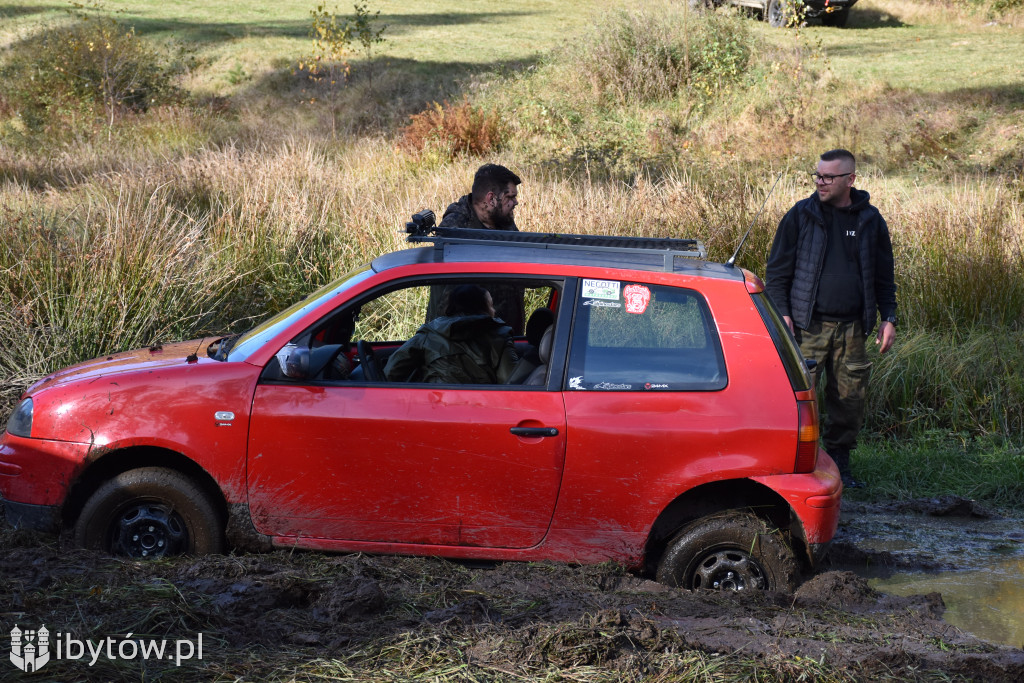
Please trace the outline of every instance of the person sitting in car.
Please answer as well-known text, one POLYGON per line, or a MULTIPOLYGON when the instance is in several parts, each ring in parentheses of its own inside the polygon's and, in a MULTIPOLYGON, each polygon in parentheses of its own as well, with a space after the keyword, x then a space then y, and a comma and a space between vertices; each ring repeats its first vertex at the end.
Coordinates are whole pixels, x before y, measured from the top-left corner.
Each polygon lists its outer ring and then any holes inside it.
POLYGON ((416 334, 391 355, 384 369, 384 374, 389 381, 404 381, 458 384, 493 384, 506 383, 517 361, 510 327, 496 317, 492 297, 486 289, 478 285, 467 284, 455 287, 450 294, 445 314, 421 326, 416 334))

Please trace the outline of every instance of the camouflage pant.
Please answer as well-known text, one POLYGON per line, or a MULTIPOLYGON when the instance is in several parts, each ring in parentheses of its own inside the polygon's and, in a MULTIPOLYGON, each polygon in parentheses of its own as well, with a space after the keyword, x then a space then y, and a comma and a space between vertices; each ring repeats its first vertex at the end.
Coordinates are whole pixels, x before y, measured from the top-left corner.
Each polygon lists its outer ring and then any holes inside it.
POLYGON ((847 451, 855 449, 857 437, 863 423, 865 400, 869 382, 871 363, 867 355, 863 325, 860 321, 846 322, 813 321, 807 330, 796 329, 796 337, 804 356, 817 362, 811 376, 816 388, 823 373, 826 377, 822 410, 824 417, 822 433, 823 446, 826 452, 847 451))

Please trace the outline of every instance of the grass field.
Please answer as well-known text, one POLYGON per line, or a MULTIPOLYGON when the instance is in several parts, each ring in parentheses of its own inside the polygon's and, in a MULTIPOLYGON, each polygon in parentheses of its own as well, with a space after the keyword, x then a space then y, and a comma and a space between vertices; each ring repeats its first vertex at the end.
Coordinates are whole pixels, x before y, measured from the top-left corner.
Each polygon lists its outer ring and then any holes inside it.
MULTIPOLYGON (((387 25, 386 43, 379 48, 379 56, 398 63, 427 79, 434 72, 466 73, 503 68, 536 61, 554 45, 579 28, 588 15, 604 4, 593 0, 554 2, 547 0, 524 0, 513 7, 498 6, 481 0, 414 2, 387 0, 369 3, 371 12, 380 11, 379 22, 387 25)), ((119 20, 134 27, 140 34, 157 41, 176 40, 193 45, 208 63, 190 84, 198 94, 234 94, 244 90, 309 49, 310 12, 318 3, 271 3, 248 0, 237 2, 200 2, 196 0, 173 3, 152 0, 148 2, 104 3, 105 9, 120 10, 119 20), (232 84, 231 72, 239 69, 250 78, 232 84)), ((63 20, 70 3, 46 0, 28 6, 3 0, 0 10, 5 26, 0 32, 6 40, 47 20, 63 20)), ((324 3, 327 8, 340 14, 352 13, 351 3, 324 3)))
MULTIPOLYGON (((438 210, 463 192, 482 161, 501 160, 524 177, 517 220, 527 230, 700 237, 716 260, 728 257, 778 173, 783 176, 756 223, 740 264, 761 274, 777 219, 811 189, 806 176, 821 150, 844 145, 859 154, 859 180, 889 221, 897 254, 901 326, 895 352, 876 360, 868 443, 855 457, 873 482, 886 480, 889 447, 914 452, 946 439, 936 451, 953 461, 964 438, 995 459, 978 461, 994 485, 970 484, 970 491, 1005 491, 1006 473, 1020 472, 1024 388, 1019 379, 1024 293, 1024 11, 1019 3, 864 0, 853 10, 849 27, 775 30, 728 7, 712 14, 692 13, 685 2, 646 0, 621 9, 604 3, 526 0, 510 8, 477 1, 371 2, 386 30, 368 62, 358 48, 350 53, 351 78, 338 89, 312 84, 296 66, 310 51, 311 4, 110 2, 91 17, 112 16, 141 39, 142 49, 183 46, 190 69, 174 80, 179 94, 136 111, 69 99, 47 101, 37 124, 29 125, 22 95, 31 69, 54 68, 32 44, 33 37, 73 22, 66 3, 43 0, 27 5, 0 0, 0 61, 7 87, 0 91, 0 394, 6 410, 29 382, 60 366, 127 347, 244 327, 384 250, 403 247, 401 227, 409 214, 426 206, 438 210), (498 117, 504 142, 479 156, 452 154, 454 141, 441 135, 412 146, 404 130, 412 115, 446 99, 453 119, 458 101, 498 117)), ((931 476, 931 468, 888 492, 910 496, 953 481, 931 476)), ((1000 504, 1019 504, 1013 496, 993 495, 1000 504)))

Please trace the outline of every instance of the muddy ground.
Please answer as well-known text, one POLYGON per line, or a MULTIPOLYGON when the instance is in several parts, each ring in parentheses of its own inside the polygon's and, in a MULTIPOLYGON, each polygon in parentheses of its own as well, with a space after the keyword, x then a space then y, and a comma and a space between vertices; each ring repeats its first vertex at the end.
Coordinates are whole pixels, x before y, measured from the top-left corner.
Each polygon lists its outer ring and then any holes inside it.
MULTIPOLYGON (((0 680, 405 680, 500 681, 509 680, 630 681, 721 680, 1024 680, 1024 650, 989 644, 942 621, 943 603, 939 594, 902 598, 878 593, 849 569, 865 562, 910 565, 915 560, 865 551, 839 533, 829 566, 793 593, 729 594, 693 593, 669 588, 609 566, 587 567, 510 563, 479 567, 436 559, 284 552, 138 562, 106 557, 5 527, 0 536, 0 630, 47 627, 57 642, 113 639, 102 655, 74 660, 54 657, 32 677, 8 663, 8 642, 0 648, 0 680), (178 640, 195 642, 203 633, 203 656, 179 661, 116 657, 123 639, 168 639, 168 654, 178 640)), ((924 501, 913 504, 949 514, 974 515, 980 511, 961 501, 924 501)))

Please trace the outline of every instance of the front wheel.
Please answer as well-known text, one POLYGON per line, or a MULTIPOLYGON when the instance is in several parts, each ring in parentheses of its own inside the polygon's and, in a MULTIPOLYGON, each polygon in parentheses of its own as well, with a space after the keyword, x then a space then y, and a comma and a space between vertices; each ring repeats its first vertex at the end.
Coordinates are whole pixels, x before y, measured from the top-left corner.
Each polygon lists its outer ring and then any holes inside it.
POLYGON ((164 468, 146 467, 123 472, 106 482, 88 499, 74 527, 74 541, 81 546, 130 557, 161 557, 188 554, 220 553, 224 551, 223 519, 211 497, 187 477, 176 471, 164 468))
POLYGON ((764 18, 773 28, 782 28, 790 26, 796 22, 798 13, 797 9, 801 5, 800 0, 768 0, 764 10, 764 18))
POLYGON ((795 556, 779 530, 770 530, 763 520, 750 513, 732 511, 700 519, 683 528, 670 542, 657 570, 657 581, 691 590, 705 589, 738 591, 753 590, 789 591, 795 588, 798 574, 795 556))

